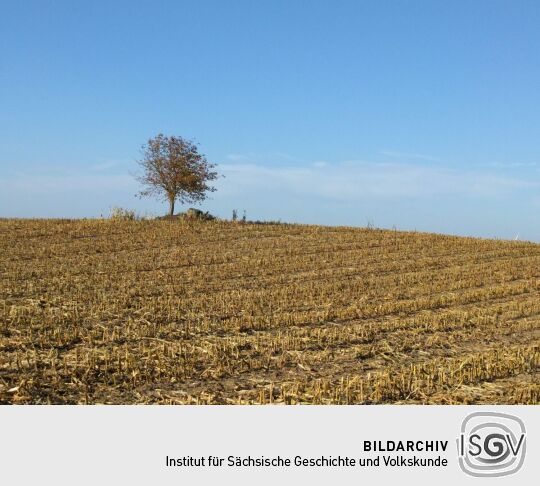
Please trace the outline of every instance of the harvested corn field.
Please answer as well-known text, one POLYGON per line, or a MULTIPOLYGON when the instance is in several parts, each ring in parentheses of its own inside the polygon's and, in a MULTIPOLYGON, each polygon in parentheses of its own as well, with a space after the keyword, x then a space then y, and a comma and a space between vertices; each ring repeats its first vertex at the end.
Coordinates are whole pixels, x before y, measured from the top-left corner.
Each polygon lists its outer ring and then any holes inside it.
POLYGON ((540 270, 540 244, 474 239, 421 233, 294 225, 183 221, 34 220, 0 220, 0 403, 64 404, 71 403, 247 404, 506 403, 539 404, 540 270))

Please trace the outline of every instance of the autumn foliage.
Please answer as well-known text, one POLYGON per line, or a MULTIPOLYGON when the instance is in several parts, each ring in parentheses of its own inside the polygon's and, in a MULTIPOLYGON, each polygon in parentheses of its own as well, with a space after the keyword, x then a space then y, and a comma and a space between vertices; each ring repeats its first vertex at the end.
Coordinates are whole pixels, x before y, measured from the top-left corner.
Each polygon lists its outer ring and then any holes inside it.
POLYGON ((150 139, 142 148, 142 158, 138 161, 143 173, 137 178, 145 188, 138 195, 143 196, 156 196, 168 201, 169 205, 169 216, 174 215, 175 202, 186 203, 196 203, 206 199, 207 193, 217 190, 208 184, 217 178, 218 174, 214 171, 215 165, 208 162, 205 156, 199 153, 196 143, 181 137, 159 134, 155 137, 150 139))

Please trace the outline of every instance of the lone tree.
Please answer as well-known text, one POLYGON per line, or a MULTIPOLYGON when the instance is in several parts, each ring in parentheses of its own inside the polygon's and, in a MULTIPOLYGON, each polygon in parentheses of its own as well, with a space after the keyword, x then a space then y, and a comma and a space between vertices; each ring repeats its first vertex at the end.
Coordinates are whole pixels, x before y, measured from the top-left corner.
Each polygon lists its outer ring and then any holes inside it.
POLYGON ((168 137, 158 133, 156 137, 149 139, 146 144, 142 146, 142 157, 138 162, 143 170, 143 174, 137 178, 145 187, 138 195, 143 196, 157 196, 169 202, 169 215, 174 216, 175 202, 186 203, 194 203, 202 201, 207 198, 207 192, 214 192, 216 189, 208 184, 219 176, 214 170, 215 164, 209 163, 204 155, 200 154, 195 143, 180 137, 172 136, 168 137))

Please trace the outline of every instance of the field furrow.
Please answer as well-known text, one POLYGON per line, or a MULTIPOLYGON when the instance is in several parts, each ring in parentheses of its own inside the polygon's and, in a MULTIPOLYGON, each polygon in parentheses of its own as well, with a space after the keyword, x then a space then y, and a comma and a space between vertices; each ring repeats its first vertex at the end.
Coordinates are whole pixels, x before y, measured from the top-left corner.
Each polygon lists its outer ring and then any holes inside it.
POLYGON ((72 220, 0 220, 0 403, 214 403, 218 404, 319 403, 539 403, 540 283, 540 245, 526 242, 487 240, 410 232, 273 224, 250 224, 219 222, 72 220))

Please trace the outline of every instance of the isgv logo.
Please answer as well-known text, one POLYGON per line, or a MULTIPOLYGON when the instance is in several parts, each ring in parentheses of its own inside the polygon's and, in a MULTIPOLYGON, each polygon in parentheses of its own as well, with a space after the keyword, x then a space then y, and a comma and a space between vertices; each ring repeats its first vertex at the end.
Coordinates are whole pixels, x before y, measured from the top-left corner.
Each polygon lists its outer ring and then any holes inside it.
POLYGON ((465 418, 461 427, 461 433, 457 440, 459 463, 462 470, 469 475, 477 477, 497 477, 509 475, 515 473, 522 467, 525 458, 526 446, 526 433, 523 421, 517 417, 508 414, 493 412, 474 412, 465 418))

